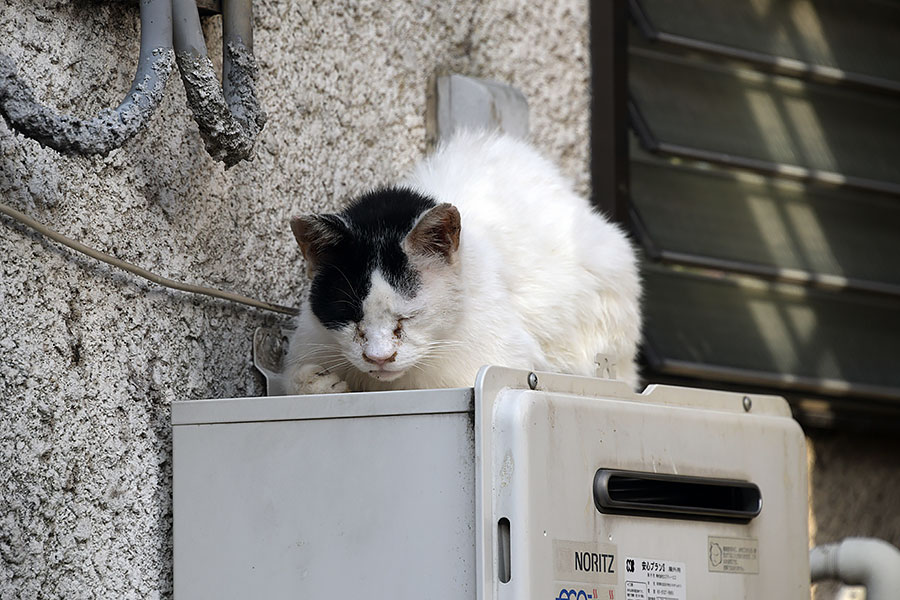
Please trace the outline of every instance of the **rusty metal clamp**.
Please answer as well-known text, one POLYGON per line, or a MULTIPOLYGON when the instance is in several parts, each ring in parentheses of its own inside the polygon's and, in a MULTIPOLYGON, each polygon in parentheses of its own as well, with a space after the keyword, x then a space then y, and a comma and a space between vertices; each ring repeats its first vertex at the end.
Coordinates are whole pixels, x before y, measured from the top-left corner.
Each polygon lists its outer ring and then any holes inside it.
POLYGON ((141 30, 140 54, 137 71, 130 90, 116 109, 102 109, 94 119, 80 119, 67 115, 61 115, 39 103, 30 87, 16 76, 16 65, 10 57, 0 53, 0 115, 18 132, 62 153, 93 154, 103 155, 120 146, 144 126, 158 105, 173 66, 177 62, 186 90, 188 100, 209 154, 229 167, 250 157, 255 141, 265 122, 265 115, 258 102, 255 90, 256 66, 252 51, 252 0, 223 0, 224 64, 221 87, 208 57, 195 0, 140 0, 141 30))

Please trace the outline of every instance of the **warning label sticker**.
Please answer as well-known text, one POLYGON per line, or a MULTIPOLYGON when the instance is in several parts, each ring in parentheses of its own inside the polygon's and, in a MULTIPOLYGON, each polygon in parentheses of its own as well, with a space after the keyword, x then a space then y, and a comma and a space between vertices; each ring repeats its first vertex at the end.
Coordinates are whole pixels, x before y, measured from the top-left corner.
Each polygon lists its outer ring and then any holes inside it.
POLYGON ((708 536, 708 570, 712 572, 746 574, 759 574, 758 540, 746 538, 732 538, 708 536))
POLYGON ((631 557, 625 556, 624 560, 625 600, 686 600, 686 568, 684 563, 665 560, 631 557))

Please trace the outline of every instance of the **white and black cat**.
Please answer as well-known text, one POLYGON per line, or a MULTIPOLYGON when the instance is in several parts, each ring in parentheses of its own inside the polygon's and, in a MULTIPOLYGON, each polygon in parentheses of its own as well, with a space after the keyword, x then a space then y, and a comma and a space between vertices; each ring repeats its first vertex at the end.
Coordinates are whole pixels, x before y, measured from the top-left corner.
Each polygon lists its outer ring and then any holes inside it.
POLYGON ((466 132, 458 134, 418 165, 402 184, 365 193, 341 213, 294 218, 290 224, 305 258, 313 284, 289 343, 286 374, 295 393, 307 393, 472 386, 479 367, 488 364, 592 376, 596 373, 595 356, 601 352, 617 362, 618 377, 634 387, 637 383, 635 356, 640 335, 640 287, 635 255, 625 235, 573 192, 558 170, 526 143, 506 136, 466 132))

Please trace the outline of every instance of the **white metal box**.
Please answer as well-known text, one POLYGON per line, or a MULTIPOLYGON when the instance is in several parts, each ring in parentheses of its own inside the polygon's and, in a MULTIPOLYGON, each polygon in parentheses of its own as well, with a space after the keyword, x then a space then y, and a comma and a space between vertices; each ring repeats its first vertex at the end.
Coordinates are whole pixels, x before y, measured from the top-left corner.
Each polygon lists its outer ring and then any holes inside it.
POLYGON ((805 438, 781 398, 658 386, 636 395, 619 382, 542 373, 529 382, 529 372, 490 367, 482 369, 474 388, 178 402, 173 405, 175 590, 176 600, 366 596, 392 599, 639 600, 701 598, 806 599, 809 593, 805 438))

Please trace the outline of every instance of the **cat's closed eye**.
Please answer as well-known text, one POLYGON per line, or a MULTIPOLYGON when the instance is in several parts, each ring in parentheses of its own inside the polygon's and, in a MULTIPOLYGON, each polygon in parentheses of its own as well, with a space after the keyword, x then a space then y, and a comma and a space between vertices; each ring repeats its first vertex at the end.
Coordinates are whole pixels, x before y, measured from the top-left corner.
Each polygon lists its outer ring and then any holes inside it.
POLYGON ((393 332, 393 335, 398 338, 399 338, 403 330, 403 322, 410 320, 413 316, 399 316, 395 319, 397 319, 397 324, 393 332))

